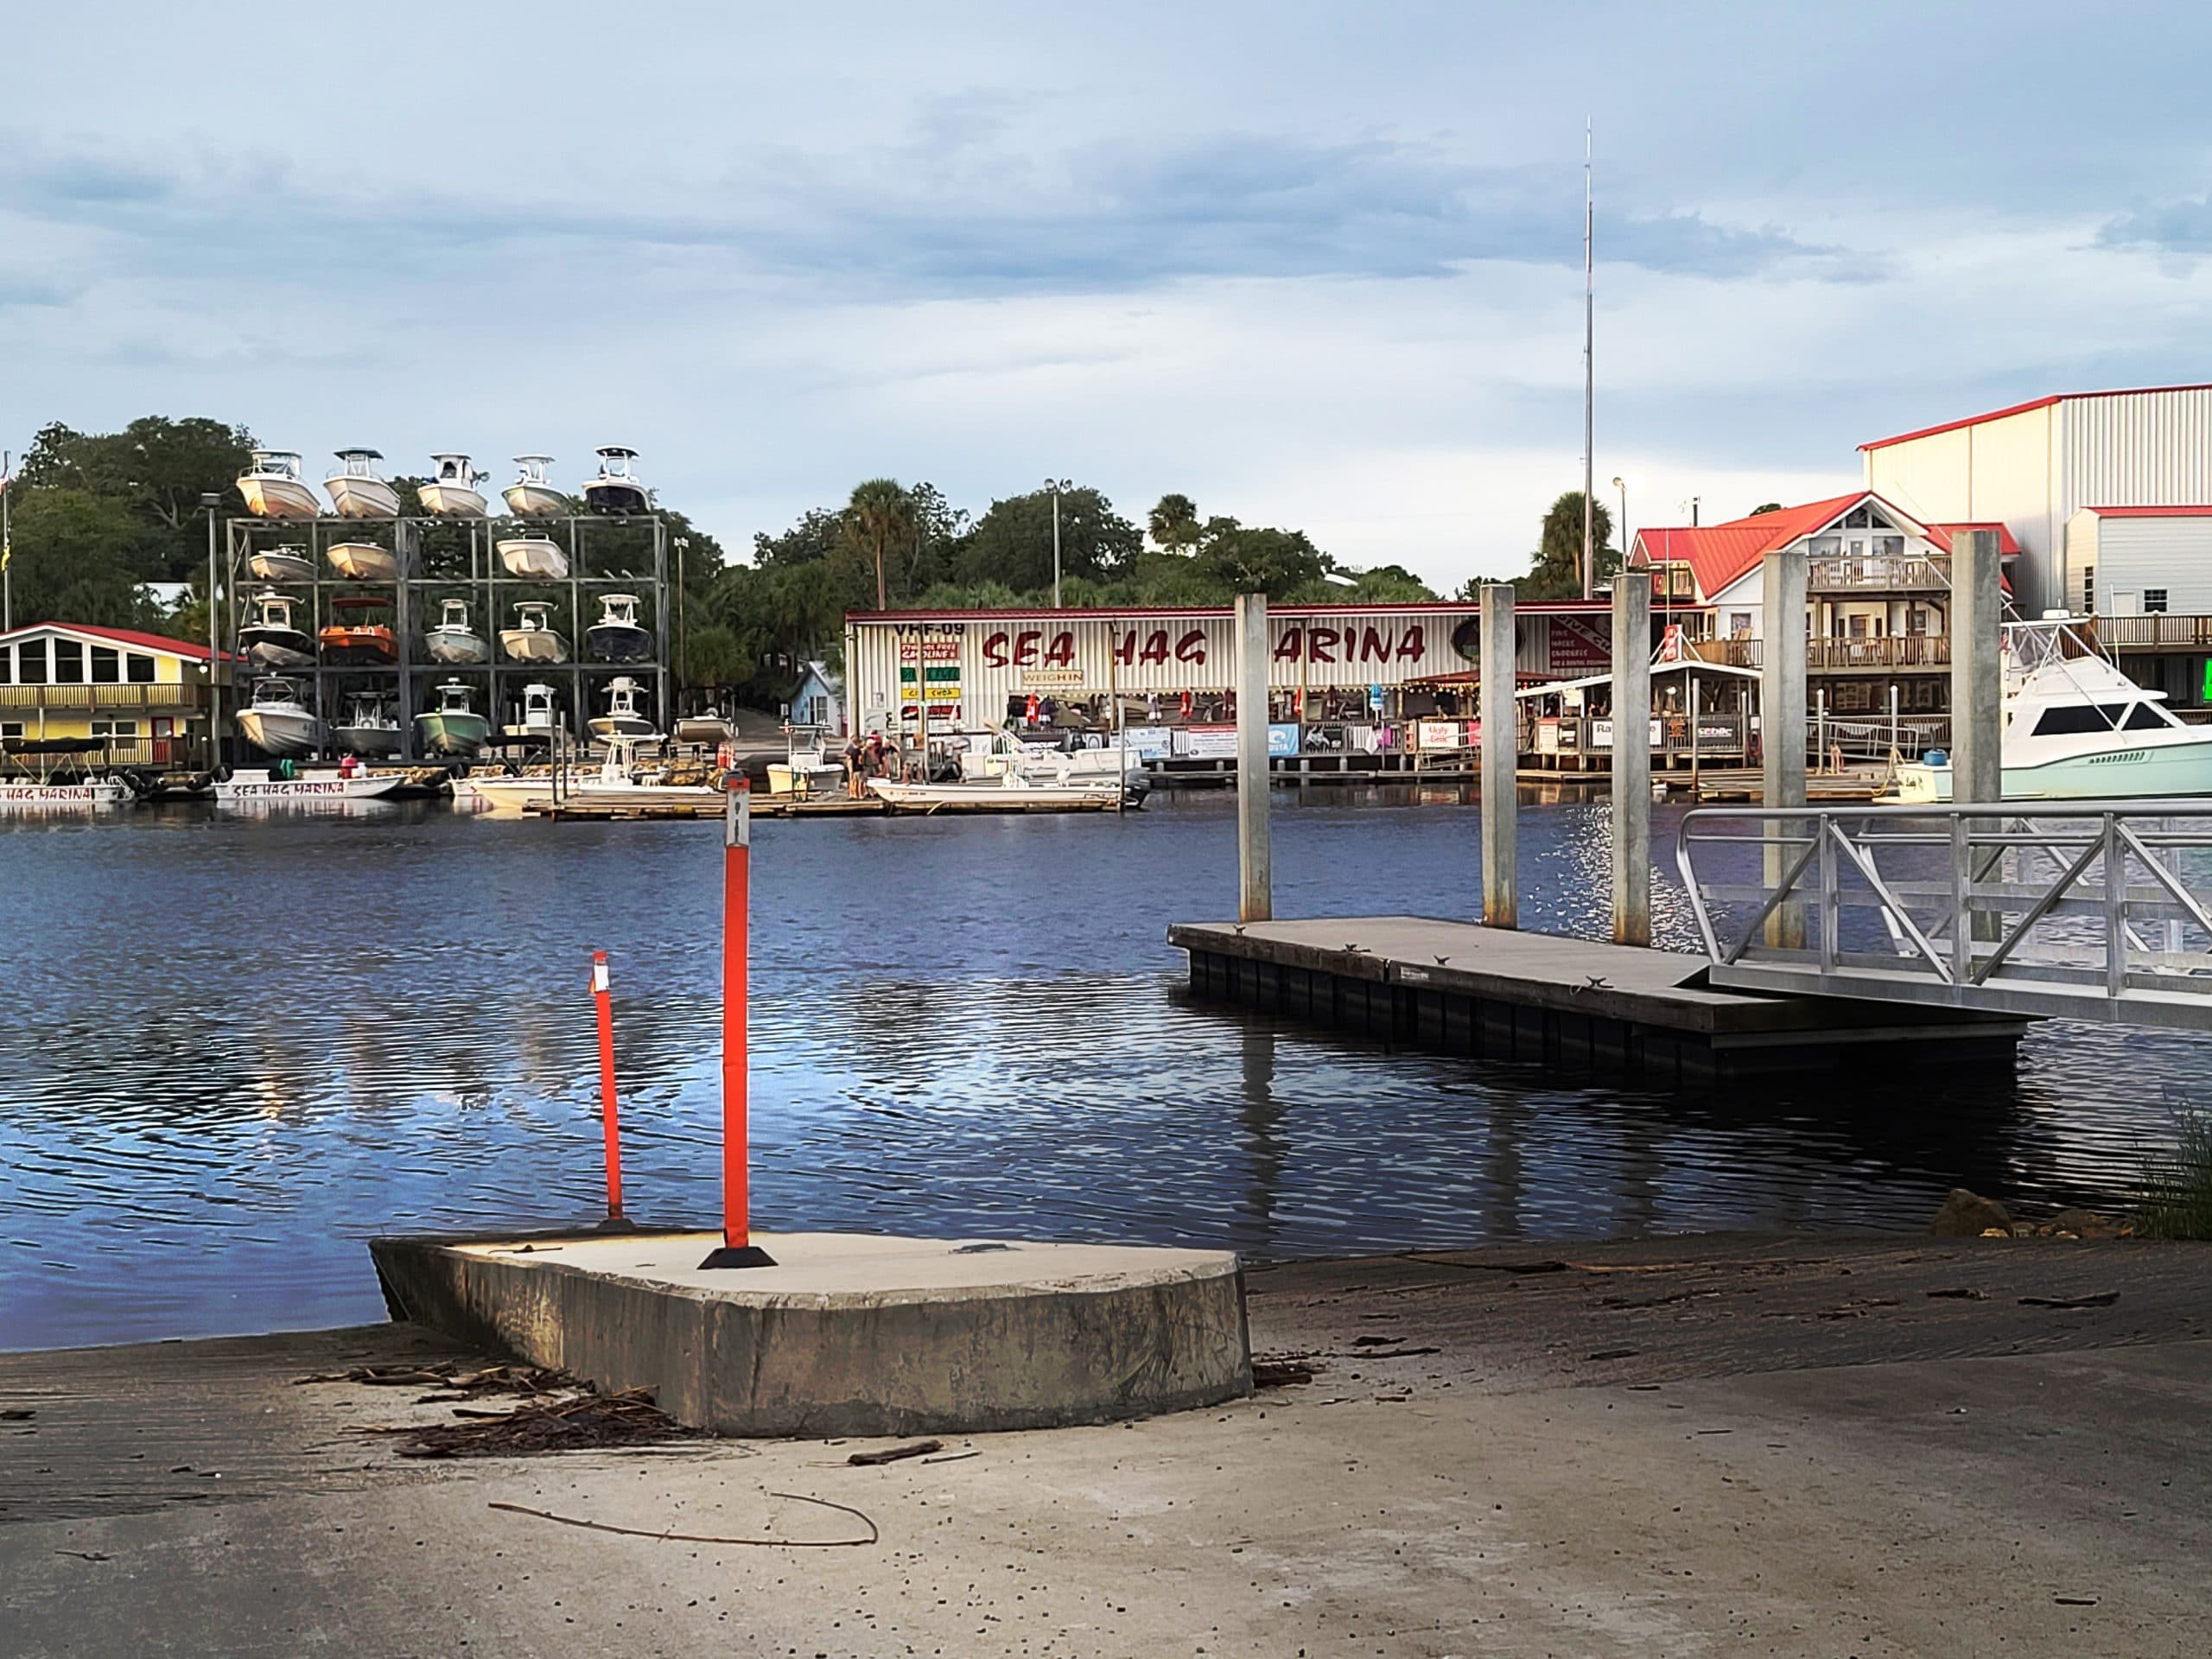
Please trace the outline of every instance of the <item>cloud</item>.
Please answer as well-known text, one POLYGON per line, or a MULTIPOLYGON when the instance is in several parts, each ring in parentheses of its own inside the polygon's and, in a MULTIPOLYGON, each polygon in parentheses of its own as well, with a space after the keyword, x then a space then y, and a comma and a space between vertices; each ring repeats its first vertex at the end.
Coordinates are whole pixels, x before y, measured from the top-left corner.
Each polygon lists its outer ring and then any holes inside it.
POLYGON ((2212 194, 2140 207, 2110 219, 2099 228, 2096 245, 2108 249, 2150 249, 2173 253, 2198 255, 2212 251, 2212 194))

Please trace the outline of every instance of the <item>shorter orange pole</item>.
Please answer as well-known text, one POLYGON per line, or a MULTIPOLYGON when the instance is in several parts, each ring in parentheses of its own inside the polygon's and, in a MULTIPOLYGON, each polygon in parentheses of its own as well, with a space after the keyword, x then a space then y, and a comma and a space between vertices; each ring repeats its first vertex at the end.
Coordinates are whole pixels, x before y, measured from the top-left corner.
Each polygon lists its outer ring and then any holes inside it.
POLYGON ((773 1266, 772 1260, 749 1238, 748 1009, 750 798, 749 781, 742 772, 733 772, 728 780, 723 888, 723 1004, 722 1055, 724 1205, 722 1244, 701 1264, 705 1268, 773 1266))
POLYGON ((610 981, 607 956, 603 950, 594 953, 592 985, 597 1004, 602 1122, 605 1153, 608 1220, 616 1221, 622 1219, 622 1204, 618 1107, 613 1042, 610 981))

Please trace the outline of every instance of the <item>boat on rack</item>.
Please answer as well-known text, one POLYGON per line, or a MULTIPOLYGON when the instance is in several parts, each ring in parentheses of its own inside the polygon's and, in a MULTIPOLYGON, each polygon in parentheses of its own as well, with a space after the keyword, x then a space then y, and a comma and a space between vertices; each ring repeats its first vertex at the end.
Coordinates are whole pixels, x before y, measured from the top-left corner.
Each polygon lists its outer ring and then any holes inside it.
POLYGON ((470 626, 467 601, 456 596, 442 600, 440 621, 425 632, 426 650, 432 661, 443 664, 467 665, 485 663, 489 654, 486 639, 470 626))
POLYGON ((1099 772, 1055 763, 1062 756, 1027 756, 1019 763, 1010 763, 996 778, 925 783, 881 779, 869 779, 868 789, 895 810, 927 812, 948 810, 997 811, 1141 808, 1148 791, 1148 781, 1140 773, 1125 781, 1112 772, 1099 772))
POLYGON ((474 709, 472 689, 464 682, 449 679, 435 688, 436 705, 415 717, 418 736, 424 753, 455 758, 469 758, 480 753, 490 738, 490 718, 474 709))
POLYGON ((325 481, 325 487, 331 499, 335 514, 341 518, 362 519, 387 519, 397 517, 399 502, 396 489, 378 473, 375 463, 382 459, 378 452, 367 448, 347 448, 335 452, 340 467, 325 481))
POLYGON ((315 640, 293 623, 295 600, 271 591, 265 591, 251 598, 251 618, 238 631, 238 646, 252 666, 263 669, 293 669, 314 667, 316 661, 315 640))
POLYGON ((356 692, 349 699, 344 721, 333 728, 333 739, 341 750, 365 756, 387 756, 397 754, 401 745, 401 730, 391 700, 375 693, 356 692))
POLYGON ((321 516, 321 502, 302 479, 301 456, 296 452, 254 451, 247 471, 235 481, 248 512, 263 518, 312 519, 321 516))
POLYGON ((418 487, 418 497, 425 512, 435 516, 461 518, 482 518, 486 513, 486 499, 476 486, 490 475, 472 471, 471 457, 464 454, 443 453, 433 455, 433 474, 418 487))
POLYGON ((510 575, 521 579, 550 581, 567 579, 569 568, 566 555, 555 542, 543 537, 521 537, 499 540, 495 547, 502 563, 510 575))
POLYGON ((519 662, 559 664, 569 660, 569 641, 551 626, 552 604, 545 601, 525 601, 516 604, 517 626, 499 631, 499 647, 510 660, 519 662))
POLYGON ((506 724, 504 734, 509 738, 550 740, 561 726, 555 688, 540 681, 525 684, 517 719, 506 724))
POLYGON ((249 573, 256 579, 265 582, 306 583, 314 581, 315 567, 305 550, 294 546, 281 546, 274 549, 257 550, 249 555, 247 563, 249 573))
POLYGON ((589 719, 587 728, 594 737, 603 741, 625 740, 635 741, 657 740, 658 734, 653 722, 638 706, 644 690, 634 679, 624 675, 611 681, 607 688, 607 707, 605 714, 589 719))
POLYGON ((322 722, 302 699, 297 683, 279 677, 267 677, 255 681, 250 702, 236 715, 238 727, 249 743, 266 753, 279 756, 310 755, 321 747, 324 732, 322 722))
POLYGON ((381 666, 397 661, 397 638, 387 618, 391 601, 381 596, 341 595, 331 599, 333 621, 320 630, 317 637, 325 663, 335 666, 381 666))
POLYGON ((319 806, 369 800, 391 794, 406 780, 402 772, 322 768, 288 774, 283 768, 249 769, 217 780, 210 786, 217 805, 224 807, 319 806))
MULTIPOLYGON (((2200 797, 2212 795, 2212 727, 2187 725, 2164 707, 2164 694, 2140 687, 2095 649, 2067 618, 2004 627, 2005 690, 2000 745, 2002 797, 2006 801, 2200 797)), ((1897 767, 1894 785, 1878 799, 1907 804, 1951 802, 1954 771, 1947 756, 1938 751, 1897 767)))
POLYGON ((588 505, 597 512, 619 516, 645 512, 650 506, 649 493, 635 474, 636 450, 619 446, 606 446, 596 449, 601 463, 598 474, 584 484, 582 492, 588 505))
POLYGON ((652 633, 638 621, 639 598, 636 594, 611 593, 601 596, 601 617, 586 629, 587 645, 593 655, 602 660, 619 663, 646 660, 652 652, 652 633))
POLYGON ((569 511, 569 499, 550 483, 548 470, 554 457, 540 454, 523 454, 513 457, 520 468, 519 477, 502 492, 509 513, 520 518, 558 518, 569 511))
POLYGON ((335 543, 326 549, 326 558, 337 574, 346 580, 391 583, 397 579, 398 563, 395 550, 368 543, 348 542, 335 543))
POLYGON ((516 776, 494 776, 474 771, 456 785, 456 799, 472 798, 476 804, 496 810, 515 812, 555 804, 598 807, 685 806, 717 810, 725 805, 728 797, 722 789, 693 784, 672 784, 641 760, 638 741, 617 738, 609 742, 598 766, 516 776))

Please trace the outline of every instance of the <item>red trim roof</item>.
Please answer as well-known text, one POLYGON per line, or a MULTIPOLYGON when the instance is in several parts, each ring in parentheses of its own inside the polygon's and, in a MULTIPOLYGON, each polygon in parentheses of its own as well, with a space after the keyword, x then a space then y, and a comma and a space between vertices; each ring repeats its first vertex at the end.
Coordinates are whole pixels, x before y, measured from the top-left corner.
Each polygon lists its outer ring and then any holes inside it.
POLYGON ((45 629, 49 629, 203 662, 207 661, 211 652, 207 645, 130 630, 54 620, 24 625, 0 636, 0 645, 45 629))
MULTIPOLYGON (((1032 619, 1225 619, 1234 615, 1232 606, 1141 606, 1054 608, 1046 606, 969 609, 921 609, 846 613, 846 624, 911 624, 918 621, 1032 619)), ((1339 614, 1468 615, 1478 610, 1477 601, 1378 603, 1270 604, 1271 613, 1289 616, 1322 616, 1339 614)), ((1516 614, 1590 615, 1610 613, 1610 599, 1516 601, 1516 614)))
POLYGON ((2188 391, 2212 391, 2212 385, 2196 384, 2140 388, 2126 388, 2053 395, 1984 413, 1862 443, 1858 448, 1866 451, 1945 433, 2053 406, 2063 402, 2093 398, 2188 391))
POLYGON ((2021 549, 2006 526, 1994 521, 1922 525, 1874 492, 1859 492, 1708 526, 1646 529, 1637 533, 1636 545, 1649 563, 1688 564, 1693 571, 1700 594, 1708 601, 1753 569, 1765 555, 1821 531, 1864 501, 1873 501, 1902 526, 1948 550, 1950 534, 1960 530, 1995 530, 1999 534, 2001 556, 2016 556, 2021 549))
POLYGON ((2171 505, 2126 506, 2092 506, 2082 509, 2101 517, 2120 518, 2189 518, 2212 517, 2212 505, 2171 505))

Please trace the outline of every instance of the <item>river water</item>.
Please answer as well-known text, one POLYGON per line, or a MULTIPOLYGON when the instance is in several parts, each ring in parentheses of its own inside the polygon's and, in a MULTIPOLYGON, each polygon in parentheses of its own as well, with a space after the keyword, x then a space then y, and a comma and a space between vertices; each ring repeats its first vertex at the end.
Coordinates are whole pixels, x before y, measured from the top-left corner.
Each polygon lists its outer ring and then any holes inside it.
MULTIPOLYGON (((1234 910, 1234 800, 1225 794, 1162 795, 1129 817, 762 822, 753 853, 753 1114, 757 1225, 1211 1243, 1265 1257, 1724 1228, 1917 1226, 1954 1184, 2040 1204, 2113 1200, 2172 1130, 2175 1107, 2212 1093, 2212 1039, 2046 1026, 2028 1039, 2017 1076, 1935 1079, 1883 1065, 1815 1086, 1676 1096, 1382 1048, 1185 1002, 1166 925, 1234 910)), ((590 1223, 602 1204, 590 952, 612 957, 628 1209, 643 1221, 712 1221, 717 1205, 720 830, 703 823, 569 825, 467 817, 437 806, 374 806, 345 817, 218 817, 204 807, 0 826, 0 925, 7 1012, 0 1039, 0 1349, 337 1325, 383 1316, 361 1241, 379 1231, 590 1223)), ((1329 791, 1276 797, 1277 914, 1477 912, 1475 810, 1451 791, 1329 791)), ((1523 807, 1522 925, 1601 936, 1608 925, 1605 805, 1523 807)), ((1661 942, 1691 942, 1668 845, 1655 847, 1661 942)))

